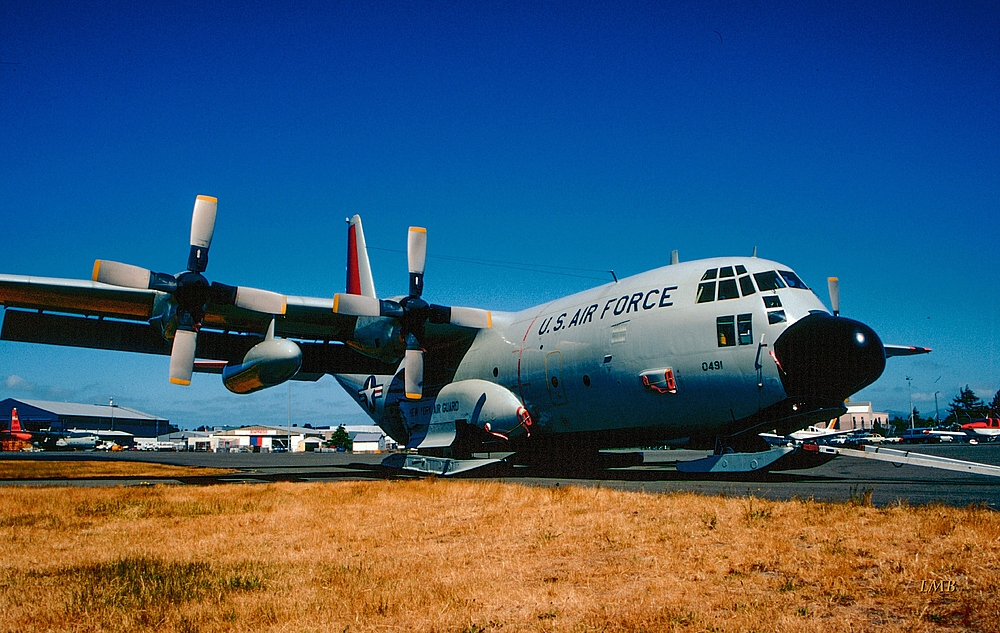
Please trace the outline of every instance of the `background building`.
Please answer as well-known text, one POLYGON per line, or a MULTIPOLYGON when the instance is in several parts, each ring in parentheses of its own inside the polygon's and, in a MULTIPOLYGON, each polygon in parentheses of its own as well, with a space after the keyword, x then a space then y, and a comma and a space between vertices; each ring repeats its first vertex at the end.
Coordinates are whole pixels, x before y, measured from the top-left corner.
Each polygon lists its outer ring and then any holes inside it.
POLYGON ((64 432, 73 429, 119 432, 139 437, 153 437, 179 430, 165 419, 125 407, 114 405, 95 405, 8 398, 0 402, 0 424, 4 428, 9 428, 12 408, 17 408, 19 418, 25 429, 32 431, 47 429, 56 432, 64 432))
POLYGON ((884 430, 887 426, 888 420, 888 413, 884 412, 873 412, 872 402, 859 402, 855 403, 847 402, 847 412, 839 418, 837 425, 837 430, 864 430, 871 431, 876 423, 880 425, 884 430))

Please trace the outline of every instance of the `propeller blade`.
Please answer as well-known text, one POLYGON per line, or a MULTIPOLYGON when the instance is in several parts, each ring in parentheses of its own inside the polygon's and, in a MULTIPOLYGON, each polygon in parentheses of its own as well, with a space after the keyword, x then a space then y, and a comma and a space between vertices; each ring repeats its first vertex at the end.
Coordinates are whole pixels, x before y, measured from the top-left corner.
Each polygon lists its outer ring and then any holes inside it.
POLYGON ((170 375, 169 379, 171 383, 185 386, 190 385, 193 372, 197 340, 197 333, 193 331, 178 329, 175 334, 172 346, 170 361, 170 375))
POLYGON ((458 307, 452 307, 451 312, 450 323, 453 325, 473 328, 488 329, 492 327, 492 316, 490 311, 476 308, 458 307))
POLYGON ((284 315, 286 311, 287 303, 285 295, 269 291, 246 287, 237 287, 234 305, 246 309, 268 314, 284 315))
POLYGON ((217 210, 217 198, 203 195, 199 195, 196 199, 192 215, 191 234, 190 241, 191 247, 187 270, 194 272, 203 272, 207 269, 208 253, 214 232, 217 210))
POLYGON ((431 304, 429 314, 430 323, 441 324, 449 323, 453 325, 481 329, 488 329, 492 327, 492 316, 490 311, 475 308, 451 307, 431 304))
POLYGON ((376 317, 381 316, 380 302, 377 298, 351 294, 338 293, 334 295, 333 312, 335 313, 356 316, 367 316, 376 317))
POLYGON ((408 260, 408 268, 410 275, 410 296, 419 297, 422 295, 423 285, 423 277, 425 266, 426 255, 427 235, 425 228, 417 227, 410 227, 408 234, 407 252, 408 260))
POLYGON ((840 310, 839 278, 831 277, 828 280, 828 287, 831 304, 834 316, 839 316, 840 310))
POLYGON ((423 351, 419 349, 410 349, 408 348, 405 353, 404 362, 404 382, 405 398, 412 400, 419 400, 422 398, 423 376, 423 351))
POLYGON ((92 276, 93 281, 127 288, 148 289, 152 275, 151 271, 137 266, 112 261, 96 260, 94 266, 92 276))

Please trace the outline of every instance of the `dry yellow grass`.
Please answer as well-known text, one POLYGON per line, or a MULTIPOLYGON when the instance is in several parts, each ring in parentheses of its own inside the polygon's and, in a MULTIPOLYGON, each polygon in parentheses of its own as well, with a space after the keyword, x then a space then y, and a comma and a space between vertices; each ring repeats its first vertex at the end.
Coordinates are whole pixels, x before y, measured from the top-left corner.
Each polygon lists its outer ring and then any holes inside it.
POLYGON ((1000 515, 987 510, 900 506, 878 509, 861 505, 634 493, 595 488, 531 488, 501 483, 425 480, 146 488, 0 488, 0 539, 5 545, 0 571, 0 628, 4 631, 574 631, 918 631, 941 627, 973 631, 1000 631, 1000 515))
POLYGON ((65 478, 82 479, 111 477, 154 478, 167 478, 220 475, 238 472, 234 469, 202 468, 151 463, 116 461, 86 461, 0 460, 0 480, 61 479, 65 478))

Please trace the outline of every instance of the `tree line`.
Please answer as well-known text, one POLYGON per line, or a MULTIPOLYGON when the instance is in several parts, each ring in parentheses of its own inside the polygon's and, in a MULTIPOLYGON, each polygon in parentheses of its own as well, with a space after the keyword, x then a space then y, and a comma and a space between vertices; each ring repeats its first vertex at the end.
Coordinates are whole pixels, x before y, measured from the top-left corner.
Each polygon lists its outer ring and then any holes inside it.
MULTIPOLYGON (((979 397, 966 385, 952 401, 948 406, 947 414, 938 422, 933 414, 923 417, 916 407, 912 410, 914 427, 957 426, 988 417, 1000 417, 1000 389, 989 404, 979 397)), ((910 426, 910 419, 896 416, 888 422, 893 432, 899 433, 910 426)))

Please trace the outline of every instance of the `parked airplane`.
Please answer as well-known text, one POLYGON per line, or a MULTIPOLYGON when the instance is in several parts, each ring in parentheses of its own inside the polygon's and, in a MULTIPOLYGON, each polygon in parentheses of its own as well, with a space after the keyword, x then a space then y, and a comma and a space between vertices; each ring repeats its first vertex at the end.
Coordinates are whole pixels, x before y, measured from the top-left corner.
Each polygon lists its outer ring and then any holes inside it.
POLYGON ((75 430, 74 431, 65 433, 54 439, 54 444, 50 444, 47 448, 54 448, 56 450, 88 450, 97 448, 100 441, 99 437, 92 432, 75 430))
POLYGON ((16 408, 12 408, 10 430, 0 432, 0 439, 14 439, 35 445, 42 448, 63 450, 76 449, 91 449, 96 447, 99 439, 93 432, 74 429, 67 431, 54 431, 48 430, 30 431, 24 428, 21 422, 16 408))
POLYGON ((33 434, 22 427, 16 408, 13 408, 11 412, 11 420, 9 429, 5 431, 0 431, 0 436, 4 439, 12 439, 31 443, 33 434))
POLYGON ((838 430, 834 428, 839 418, 832 418, 826 426, 819 426, 811 425, 804 429, 797 430, 786 435, 778 435, 774 433, 764 433, 758 434, 769 444, 774 445, 778 445, 789 442, 800 442, 809 441, 814 442, 828 439, 839 436, 848 435, 856 433, 857 429, 838 430))
POLYGON ((952 431, 939 428, 925 427, 911 428, 905 429, 901 437, 903 443, 921 444, 922 443, 954 442, 970 441, 975 443, 977 435, 973 432, 957 431, 952 431))
POLYGON ((992 417, 985 418, 961 425, 961 429, 967 433, 973 433, 979 436, 983 436, 989 441, 996 441, 1000 436, 1000 418, 992 417))
POLYGON ((409 292, 405 297, 377 298, 359 216, 349 221, 347 292, 327 298, 301 297, 207 281, 205 274, 215 221, 216 199, 199 195, 195 204, 187 269, 176 276, 98 259, 91 281, 0 275, 0 302, 7 307, 0 339, 170 355, 170 382, 189 385, 194 370, 221 371, 226 388, 244 394, 295 379, 313 380, 330 373, 400 446, 461 457, 481 450, 514 451, 520 461, 567 460, 578 463, 599 460, 599 449, 672 443, 694 447, 767 448, 757 433, 774 430, 785 435, 844 413, 844 399, 878 379, 888 356, 927 353, 929 349, 886 345, 868 325, 839 316, 836 280, 830 281, 833 315, 788 265, 755 257, 724 257, 679 263, 674 254, 670 265, 514 313, 428 304, 423 298, 427 231, 411 226, 408 236, 409 292))

